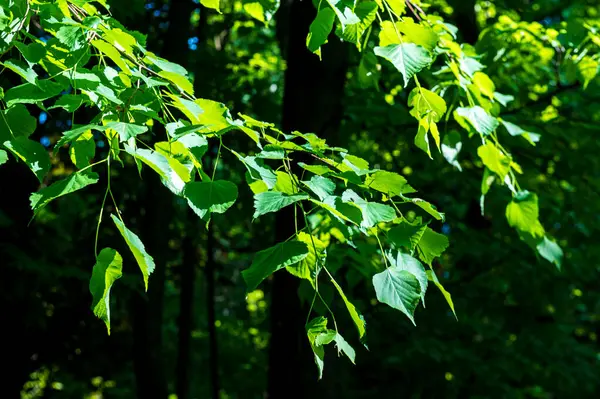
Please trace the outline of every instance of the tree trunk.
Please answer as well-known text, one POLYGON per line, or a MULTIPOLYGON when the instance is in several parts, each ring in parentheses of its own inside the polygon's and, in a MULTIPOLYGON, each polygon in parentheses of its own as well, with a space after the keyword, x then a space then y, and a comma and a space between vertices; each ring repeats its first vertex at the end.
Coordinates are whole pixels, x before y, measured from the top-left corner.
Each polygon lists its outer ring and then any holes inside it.
POLYGON ((453 0, 449 2, 454 9, 454 21, 462 37, 464 42, 471 44, 475 44, 479 35, 479 28, 477 22, 475 8, 475 0, 453 0))
MULTIPOLYGON (((155 258, 156 270, 150 279, 148 293, 137 297, 134 301, 134 365, 138 397, 143 398, 165 398, 169 395, 163 360, 162 331, 165 275, 169 253, 168 245, 169 239, 168 229, 169 223, 174 214, 173 208, 172 195, 161 183, 159 179, 153 171, 149 171, 148 176, 143 180, 147 193, 145 197, 146 213, 143 221, 142 238, 149 252, 155 258)), ((186 64, 188 51, 187 42, 190 31, 190 16, 194 6, 191 0, 174 1, 170 2, 169 17, 169 26, 163 38, 161 56, 173 62, 186 64)), ((156 137, 164 137, 164 129, 160 128, 156 137)))
MULTIPOLYGON (((290 0, 287 4, 283 4, 278 16, 278 32, 282 49, 287 62, 282 123, 283 130, 287 132, 295 130, 307 133, 311 132, 325 138, 334 136, 341 122, 342 110, 341 100, 343 96, 346 71, 348 47, 333 34, 322 50, 324 62, 306 49, 306 38, 310 24, 316 15, 316 10, 311 1, 303 0, 290 0)), ((312 353, 306 337, 304 325, 307 309, 302 309, 297 293, 300 281, 283 271, 275 273, 271 296, 271 335, 269 357, 268 398, 303 397, 311 397, 315 391, 317 379, 317 372, 312 357, 312 353)), ((282 209, 277 219, 276 232, 278 242, 285 240, 295 233, 293 206, 282 209)), ((299 157, 293 163, 303 161, 299 157)))
POLYGON ((207 318, 209 338, 209 361, 212 399, 219 399, 220 386, 219 377, 218 347, 216 321, 215 296, 215 286, 216 282, 215 277, 216 264, 215 259, 215 249, 214 247, 215 239, 212 225, 207 233, 207 261, 205 269, 205 275, 207 290, 206 294, 207 308, 207 318))

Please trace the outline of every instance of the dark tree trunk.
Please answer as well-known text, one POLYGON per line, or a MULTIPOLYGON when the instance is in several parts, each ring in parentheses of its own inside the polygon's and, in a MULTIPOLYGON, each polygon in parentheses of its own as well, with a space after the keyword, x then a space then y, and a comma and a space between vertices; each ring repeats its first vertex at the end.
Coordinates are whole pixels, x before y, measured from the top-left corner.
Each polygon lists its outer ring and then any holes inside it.
POLYGON ((147 170, 143 185, 146 189, 145 201, 145 211, 139 231, 142 240, 149 253, 153 256, 156 267, 149 280, 148 292, 134 295, 133 304, 133 330, 134 368, 136 379, 137 394, 139 398, 167 398, 168 394, 166 377, 164 371, 162 337, 162 329, 165 281, 167 261, 169 257, 168 243, 169 239, 168 229, 172 208, 171 193, 163 187, 158 177, 154 171, 147 170))
MULTIPOLYGON (((137 297, 134 301, 134 365, 138 397, 143 398, 166 398, 168 394, 167 381, 163 360, 162 330, 165 282, 167 262, 169 258, 169 223, 174 214, 173 209, 172 194, 164 188, 155 172, 149 171, 144 180, 144 187, 146 187, 145 203, 146 213, 143 219, 142 239, 149 253, 155 257, 156 269, 150 279, 148 293, 137 297)), ((194 6, 191 0, 171 1, 169 12, 169 26, 163 38, 161 56, 174 62, 186 64, 188 51, 187 42, 190 31, 190 16, 194 6)), ((164 137, 164 130, 155 132, 157 137, 164 137)))
POLYGON ((215 275, 216 267, 214 247, 215 239, 212 225, 210 229, 207 233, 207 261, 205 269, 206 284, 207 318, 209 338, 209 359, 212 399, 219 399, 220 386, 218 353, 217 329, 215 324, 216 320, 215 297, 215 286, 216 282, 215 275))
POLYGON ((454 9, 454 21, 461 35, 464 42, 471 44, 476 43, 479 35, 479 28, 477 22, 475 8, 475 0, 453 0, 449 2, 454 9))
POLYGON ((184 238, 182 247, 183 255, 183 262, 180 268, 180 311, 178 321, 178 345, 176 385, 176 391, 178 399, 189 399, 190 377, 191 332, 193 328, 193 315, 194 287, 196 275, 196 270, 200 260, 197 245, 198 236, 195 234, 190 234, 191 229, 188 229, 184 238))
MULTIPOLYGON (((283 5, 278 17, 278 34, 287 63, 282 122, 283 131, 296 131, 317 133, 320 137, 334 138, 342 118, 342 103, 347 63, 347 52, 349 48, 332 34, 328 44, 322 49, 323 61, 306 49, 306 37, 310 24, 317 13, 311 1, 303 0, 292 0, 283 5)), ((307 309, 302 308, 297 294, 299 280, 282 271, 275 274, 271 295, 271 336, 269 357, 268 398, 310 397, 314 394, 317 380, 317 372, 312 357, 312 353, 306 337, 304 326, 307 309)), ((295 233, 293 207, 288 207, 283 209, 277 219, 276 231, 277 241, 285 240, 295 233)), ((303 161, 298 158, 294 162, 303 161)))

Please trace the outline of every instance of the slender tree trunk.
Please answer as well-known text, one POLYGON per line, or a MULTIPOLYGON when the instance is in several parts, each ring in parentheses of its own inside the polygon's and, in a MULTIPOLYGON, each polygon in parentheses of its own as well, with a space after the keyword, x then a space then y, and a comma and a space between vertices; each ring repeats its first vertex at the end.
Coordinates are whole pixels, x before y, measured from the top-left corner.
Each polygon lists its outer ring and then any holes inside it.
MULTIPOLYGON (((134 299, 134 365, 138 397, 143 398, 164 398, 168 397, 167 379, 165 373, 163 359, 162 331, 165 281, 167 262, 169 258, 168 244, 169 240, 168 228, 170 220, 174 216, 172 198, 172 194, 162 186, 159 179, 154 172, 150 171, 144 181, 148 191, 145 197, 146 213, 143 219, 142 238, 149 252, 155 258, 156 270, 150 279, 148 293, 134 299)), ((169 26, 164 36, 161 56, 174 62, 185 64, 187 60, 187 40, 190 30, 190 16, 194 6, 191 0, 174 0, 170 2, 169 17, 169 26)), ((158 137, 164 137, 164 130, 156 132, 158 137)))
MULTIPOLYGON (((343 93, 347 66, 347 55, 348 47, 332 34, 328 43, 323 49, 323 61, 306 49, 306 38, 310 24, 316 15, 316 10, 311 1, 303 0, 290 0, 287 4, 283 4, 278 18, 278 32, 287 63, 283 109, 282 126, 284 131, 298 130, 306 133, 312 132, 324 137, 333 137, 341 122, 343 93)), ((304 325, 307 309, 302 309, 297 293, 300 281, 283 271, 275 273, 271 296, 271 336, 269 357, 268 398, 311 397, 315 391, 317 376, 316 366, 312 360, 312 353, 306 337, 304 325)), ((276 232, 278 241, 285 240, 295 233, 293 207, 286 207, 277 219, 276 232)), ((294 162, 303 161, 298 158, 294 162)))
POLYGON ((462 34, 463 41, 470 44, 476 43, 479 35, 479 28, 477 22, 475 8, 475 0, 452 0, 450 3, 454 9, 454 20, 459 30, 460 34, 462 34))
POLYGON ((164 188, 155 172, 147 170, 144 182, 146 189, 145 202, 145 211, 140 228, 141 237, 147 249, 154 259, 156 266, 154 273, 150 276, 148 292, 135 295, 133 300, 134 308, 133 328, 134 368, 136 378, 137 394, 139 398, 167 398, 168 394, 166 377, 164 372, 162 331, 164 296, 164 289, 166 273, 166 265, 169 258, 168 241, 169 241, 168 226, 172 212, 171 192, 164 188))
POLYGON ((215 294, 215 286, 216 282, 215 275, 216 267, 214 247, 215 239, 212 225, 207 234, 207 261, 205 269, 205 276, 207 289, 206 293, 207 311, 207 318, 209 338, 209 359, 212 399, 219 399, 220 395, 219 360, 216 323, 215 294))
POLYGON ((190 233, 191 229, 188 229, 184 238, 182 247, 183 255, 183 262, 180 268, 180 311, 178 321, 178 347, 176 385, 176 390, 178 399, 188 399, 190 386, 190 372, 191 334, 193 327, 193 313, 194 289, 196 274, 196 269, 200 261, 197 245, 198 235, 190 233))

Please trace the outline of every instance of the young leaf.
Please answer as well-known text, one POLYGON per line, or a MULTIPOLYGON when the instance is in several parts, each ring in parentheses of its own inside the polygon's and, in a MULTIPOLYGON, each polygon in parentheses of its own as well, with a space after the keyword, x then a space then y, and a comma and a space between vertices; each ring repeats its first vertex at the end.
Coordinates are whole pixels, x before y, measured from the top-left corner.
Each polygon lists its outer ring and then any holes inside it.
POLYGON ((182 192, 186 183, 190 181, 190 177, 189 170, 175 159, 159 152, 145 149, 132 148, 128 145, 125 145, 125 151, 137 159, 150 167, 159 174, 164 185, 176 195, 180 195, 182 192))
POLYGON ((428 67, 433 61, 428 51, 424 48, 412 43, 402 43, 400 44, 394 44, 383 47, 375 47, 374 50, 375 54, 391 62, 398 71, 403 75, 404 83, 405 88, 412 77, 426 67, 428 67))
POLYGON ((562 261, 564 256, 562 249, 553 240, 549 239, 546 234, 541 241, 536 245, 536 249, 540 256, 552 263, 560 270, 562 265, 562 261))
POLYGON ((142 126, 129 123, 119 122, 109 122, 103 129, 112 129, 116 131, 119 135, 121 142, 125 142, 130 139, 135 137, 140 134, 144 133, 149 129, 145 126, 142 126))
POLYGON ((502 181, 503 181, 510 171, 511 159, 500 151, 494 144, 488 141, 485 145, 480 146, 477 151, 477 152, 483 163, 487 168, 498 175, 502 181))
POLYGON ((32 117, 24 105, 18 104, 4 111, 0 111, 3 115, 0 116, 0 144, 15 137, 23 136, 24 137, 29 137, 35 130, 37 126, 36 118, 32 117))
POLYGON ((255 195, 254 202, 255 211, 253 217, 255 219, 260 216, 272 212, 276 212, 285 207, 298 201, 310 199, 307 195, 286 195, 280 192, 272 191, 267 191, 255 195))
POLYGON ((398 251, 396 256, 394 256, 392 251, 388 251, 385 255, 388 260, 393 267, 398 270, 404 270, 414 275, 419 283, 421 300, 425 305, 425 296, 428 286, 428 282, 424 267, 418 260, 408 254, 398 251))
POLYGON ((154 271, 155 267, 154 259, 147 253, 145 248, 138 236, 127 228, 119 218, 114 215, 110 215, 117 228, 125 240, 137 263, 142 273, 146 291, 148 288, 148 281, 150 274, 154 271))
POLYGON ((479 106, 475 106, 471 107, 461 107, 456 109, 454 113, 454 118, 464 127, 468 129, 470 127, 465 125, 465 119, 475 131, 484 136, 491 135, 499 125, 498 120, 487 113, 484 109, 479 106))
POLYGON ((366 323, 363 316, 357 311, 355 307, 348 299, 342 289, 336 281, 332 277, 331 281, 338 292, 342 298, 349 313, 357 329, 359 334, 359 338, 363 341, 366 333, 366 323))
POLYGON ((278 9, 280 4, 280 0, 259 0, 255 1, 251 0, 245 0, 243 3, 243 8, 246 13, 252 17, 266 24, 272 19, 278 9))
POLYGON ((540 237, 544 236, 544 229, 539 220, 538 198, 536 194, 525 191, 521 191, 514 196, 512 200, 508 205, 506 209, 506 217, 510 226, 522 232, 531 234, 534 237, 540 237))
POLYGON ((451 294, 447 291, 445 289, 439 281, 434 271, 432 270, 427 270, 426 273, 429 280, 434 282, 435 286, 436 285, 443 295, 452 311, 456 319, 458 320, 456 314, 453 302, 451 296, 451 294))
POLYGON ((302 183, 308 187, 312 192, 316 194, 321 201, 325 201, 326 198, 334 194, 335 187, 335 183, 331 180, 327 178, 317 175, 312 177, 309 181, 302 181, 302 183))
POLYGON ((11 151, 14 155, 23 161, 29 167, 41 183, 51 167, 49 156, 47 150, 38 142, 30 140, 24 136, 20 136, 3 143, 4 147, 11 151))
POLYGON ((454 166, 460 171, 462 171, 461 165, 458 161, 458 155, 462 149, 462 145, 460 133, 454 130, 445 135, 441 146, 441 150, 442 154, 446 160, 449 164, 454 166))
POLYGON ((392 207, 374 202, 369 202, 363 199, 351 190, 346 190, 342 196, 342 200, 347 203, 352 202, 361 210, 362 218, 361 226, 365 228, 370 228, 381 222, 389 222, 393 220, 397 217, 395 210, 392 207))
POLYGON ((357 17, 347 21, 345 28, 340 30, 338 34, 344 41, 355 44, 356 44, 360 52, 362 48, 361 41, 363 35, 371 25, 376 18, 378 6, 376 2, 372 1, 365 1, 357 3, 354 9, 354 16, 357 17))
POLYGON ((35 214, 50 202, 55 199, 84 188, 90 185, 98 182, 99 177, 96 173, 86 170, 87 171, 73 173, 63 180, 58 181, 47 187, 43 188, 37 192, 31 194, 30 199, 31 207, 35 214))
POLYGON ((373 276, 372 281, 378 301, 386 304, 402 312, 416 325, 414 321, 414 312, 420 299, 421 291, 419 282, 413 273, 396 267, 388 267, 386 270, 373 276))
POLYGON ((0 150, 0 166, 8 161, 8 156, 5 150, 0 150))
POLYGON ((335 20, 335 14, 332 9, 328 7, 324 7, 319 10, 314 20, 310 26, 306 44, 308 49, 312 52, 318 55, 321 60, 321 54, 320 47, 327 42, 327 39, 330 33, 333 28, 333 24, 335 20))
POLYGON ((324 366, 324 350, 323 346, 333 341, 337 335, 336 331, 327 329, 327 318, 321 316, 311 320, 306 326, 307 336, 315 357, 315 362, 318 368, 319 379, 323 378, 322 377, 324 366))
POLYGON ((405 221, 390 229, 387 233, 388 240, 398 249, 404 247, 410 250, 414 250, 421 239, 427 227, 426 225, 413 225, 405 221))
POLYGON ((443 252, 449 247, 449 241, 447 237, 432 230, 431 228, 427 227, 420 238, 418 245, 418 249, 419 257, 426 263, 430 265, 434 258, 441 256, 443 252))
POLYGON ((315 280, 319 272, 325 263, 327 254, 326 251, 327 245, 316 237, 300 231, 297 236, 298 241, 305 243, 308 248, 308 255, 303 260, 293 265, 285 267, 289 273, 297 277, 308 280, 314 288, 315 286, 315 280))
POLYGON ((109 336, 110 334, 110 291, 114 282, 122 277, 122 257, 118 252, 110 248, 103 248, 97 258, 96 263, 93 268, 92 274, 89 285, 89 289, 92 295, 92 309, 94 314, 99 318, 105 322, 109 336))
POLYGON ((219 6, 220 6, 220 0, 200 0, 200 3, 204 6, 215 10, 220 13, 221 13, 219 6))
POLYGON ((511 136, 522 136, 531 144, 535 146, 537 142, 539 142, 540 138, 540 134, 529 132, 526 131, 519 126, 513 123, 506 121, 502 119, 499 119, 502 124, 506 129, 511 136))
POLYGON ((80 169, 85 167, 89 165, 95 154, 96 143, 91 132, 87 132, 75 140, 69 149, 70 158, 73 163, 76 167, 80 169))
POLYGON ((242 272, 242 276, 246 283, 248 292, 253 291, 265 279, 273 273, 280 269, 294 264, 301 261, 308 256, 309 252, 307 245, 303 242, 297 241, 281 242, 272 247, 265 250, 261 251, 256 254, 250 267, 242 272))
POLYGON ((397 196, 401 194, 406 194, 415 192, 415 190, 409 185, 404 177, 396 173, 385 171, 378 171, 370 175, 369 174, 365 180, 365 185, 372 189, 376 190, 383 193, 389 197, 397 196))
POLYGON ((233 182, 222 180, 214 180, 216 181, 192 182, 186 184, 182 195, 188 200, 188 203, 192 209, 200 218, 204 218, 207 214, 214 213, 223 213, 233 205, 237 198, 238 194, 237 186, 233 182))

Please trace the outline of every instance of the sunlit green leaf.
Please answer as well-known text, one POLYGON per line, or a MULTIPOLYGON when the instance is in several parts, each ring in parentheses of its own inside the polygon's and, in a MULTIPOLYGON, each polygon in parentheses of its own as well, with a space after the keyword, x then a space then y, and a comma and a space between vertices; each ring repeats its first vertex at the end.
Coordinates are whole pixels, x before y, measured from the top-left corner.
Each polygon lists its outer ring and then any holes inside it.
POLYGON ((433 61, 428 51, 422 47, 412 43, 403 43, 399 44, 393 44, 382 47, 375 47, 374 51, 376 55, 386 59, 393 64, 396 69, 403 75, 404 85, 406 87, 411 78, 417 73, 426 67, 428 67, 433 61))
POLYGON ((99 318, 105 322, 109 336, 110 334, 110 291, 115 281, 122 277, 122 257, 118 252, 110 248, 103 248, 97 258, 96 263, 93 268, 89 285, 89 289, 92 295, 92 309, 94 314, 99 318))
POLYGON ((382 272, 374 275, 372 281, 378 301, 386 304, 401 311, 414 323, 414 312, 419 302, 421 290, 419 282, 413 273, 403 269, 391 266, 382 272))
POLYGON ((278 270, 301 261, 308 256, 309 252, 307 245, 303 242, 297 241, 281 242, 272 247, 262 251, 257 252, 250 267, 241 273, 246 283, 248 292, 252 291, 266 278, 278 270))
POLYGON ((146 291, 148 288, 148 282, 150 274, 154 272, 155 266, 154 259, 147 253, 143 244, 137 235, 127 228, 119 218, 114 215, 110 215, 117 228, 123 237, 126 243, 133 255, 142 273, 146 291))
POLYGON ((38 142, 30 140, 22 135, 13 139, 4 142, 3 145, 28 166, 36 176, 41 183, 51 167, 49 156, 47 150, 38 142))
POLYGON ((96 173, 86 170, 86 171, 74 173, 70 175, 66 178, 58 181, 30 195, 30 201, 32 210, 36 213, 50 202, 55 199, 87 187, 87 186, 98 182, 99 177, 96 173))
POLYGON ((253 217, 256 218, 267 213, 276 212, 285 207, 299 201, 309 199, 308 195, 287 195, 281 192, 273 191, 267 191, 255 195, 254 202, 255 211, 253 217))
POLYGON ((214 180, 216 181, 191 182, 186 184, 182 195, 187 199, 190 206, 199 217, 203 218, 209 213, 224 213, 233 205, 237 198, 238 193, 237 186, 231 182, 223 180, 214 180))

